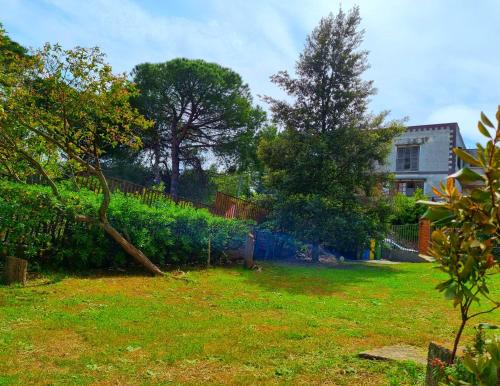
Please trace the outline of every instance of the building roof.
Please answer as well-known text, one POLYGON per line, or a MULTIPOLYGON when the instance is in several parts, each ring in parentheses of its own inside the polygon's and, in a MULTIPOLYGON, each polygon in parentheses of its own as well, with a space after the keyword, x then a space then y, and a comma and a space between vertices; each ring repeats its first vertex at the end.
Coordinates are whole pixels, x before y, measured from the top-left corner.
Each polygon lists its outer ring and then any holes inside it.
POLYGON ((447 123, 443 123, 431 124, 421 125, 407 126, 407 130, 412 131, 417 131, 434 130, 445 129, 445 128, 449 129, 452 128, 459 129, 458 123, 454 122, 451 122, 447 123))
POLYGON ((454 131, 455 135, 460 141, 454 141, 454 146, 460 146, 460 143, 464 144, 463 138, 461 134, 459 126, 457 122, 449 122, 447 123, 439 123, 433 124, 419 125, 407 126, 407 131, 429 131, 446 129, 450 129, 454 131))

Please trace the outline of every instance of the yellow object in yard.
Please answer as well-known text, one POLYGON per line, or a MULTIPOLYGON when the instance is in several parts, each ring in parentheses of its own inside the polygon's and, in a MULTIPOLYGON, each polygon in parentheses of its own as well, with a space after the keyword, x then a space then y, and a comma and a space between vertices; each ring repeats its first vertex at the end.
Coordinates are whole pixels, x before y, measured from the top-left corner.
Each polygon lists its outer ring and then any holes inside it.
POLYGON ((374 260, 375 258, 375 253, 376 241, 375 239, 371 239, 370 241, 370 245, 369 258, 370 260, 374 260))

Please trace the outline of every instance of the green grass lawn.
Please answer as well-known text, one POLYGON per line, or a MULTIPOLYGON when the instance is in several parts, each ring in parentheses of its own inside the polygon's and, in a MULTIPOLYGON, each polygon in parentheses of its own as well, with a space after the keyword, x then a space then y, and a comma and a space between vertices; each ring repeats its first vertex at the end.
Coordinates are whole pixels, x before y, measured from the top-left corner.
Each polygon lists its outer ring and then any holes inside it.
MULTIPOLYGON (((450 343, 457 326, 457 312, 433 289, 441 275, 429 264, 413 264, 362 266, 341 269, 274 265, 265 264, 261 272, 232 268, 220 268, 190 272, 182 278, 154 278, 138 276, 69 276, 48 282, 43 279, 33 281, 25 288, 0 286, 0 384, 227 384, 291 384, 386 385, 422 384, 424 368, 412 363, 399 364, 358 359, 356 355, 359 351, 383 345, 402 343, 425 347, 431 339, 450 343)), ((500 324, 499 313, 481 319, 500 324)), ((496 285, 494 295, 499 298, 500 286, 496 285)))

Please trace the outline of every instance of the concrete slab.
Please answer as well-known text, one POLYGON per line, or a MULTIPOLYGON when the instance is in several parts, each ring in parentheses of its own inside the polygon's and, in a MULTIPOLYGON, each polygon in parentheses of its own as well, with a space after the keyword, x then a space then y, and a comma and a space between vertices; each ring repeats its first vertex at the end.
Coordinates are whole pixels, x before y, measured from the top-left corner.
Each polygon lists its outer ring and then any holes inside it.
POLYGON ((367 359, 376 360, 383 360, 404 361, 409 360, 423 365, 427 364, 427 350, 418 347, 407 345, 395 345, 393 346, 386 346, 379 348, 374 349, 359 353, 359 357, 367 359))
POLYGON ((382 259, 378 260, 368 260, 362 261, 366 264, 386 264, 390 265, 395 264, 401 264, 401 262, 393 261, 382 259))
POLYGON ((435 262, 435 259, 432 257, 427 255, 421 254, 419 254, 419 257, 427 261, 428 262, 435 262))

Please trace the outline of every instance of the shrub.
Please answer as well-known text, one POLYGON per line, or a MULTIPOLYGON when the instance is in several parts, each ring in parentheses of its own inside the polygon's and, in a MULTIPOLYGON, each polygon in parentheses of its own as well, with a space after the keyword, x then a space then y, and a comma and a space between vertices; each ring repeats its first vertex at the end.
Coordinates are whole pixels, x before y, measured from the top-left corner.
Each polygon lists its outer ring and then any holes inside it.
MULTIPOLYGON (((12 255, 23 254, 29 261, 76 269, 124 265, 125 255, 115 242, 105 234, 99 226, 75 221, 75 213, 93 216, 100 202, 101 197, 88 190, 73 191, 67 184, 59 186, 65 205, 59 203, 47 187, 36 185, 26 185, 0 180, 0 235, 9 242, 4 243, 4 253, 12 255)), ((212 255, 216 256, 226 249, 239 247, 243 243, 249 224, 241 221, 212 216, 207 210, 179 206, 167 199, 159 201, 152 206, 145 205, 137 198, 116 192, 113 196, 108 214, 111 223, 130 241, 139 248, 156 264, 185 264, 206 262, 208 238, 211 242, 212 255)))
POLYGON ((417 201, 427 199, 422 190, 418 188, 413 196, 408 196, 401 194, 394 195, 392 208, 391 223, 397 225, 418 223, 419 220, 426 211, 426 207, 417 201))
POLYGON ((363 248, 368 247, 370 238, 381 239, 385 236, 387 220, 389 209, 384 201, 370 201, 362 204, 354 199, 346 209, 345 203, 317 195, 307 195, 297 194, 276 200, 268 227, 276 231, 284 231, 296 237, 303 242, 326 246, 340 253, 350 257, 357 257, 363 248))

